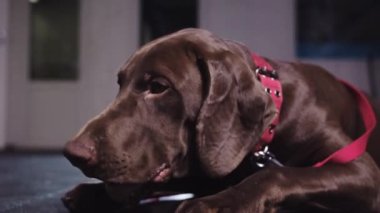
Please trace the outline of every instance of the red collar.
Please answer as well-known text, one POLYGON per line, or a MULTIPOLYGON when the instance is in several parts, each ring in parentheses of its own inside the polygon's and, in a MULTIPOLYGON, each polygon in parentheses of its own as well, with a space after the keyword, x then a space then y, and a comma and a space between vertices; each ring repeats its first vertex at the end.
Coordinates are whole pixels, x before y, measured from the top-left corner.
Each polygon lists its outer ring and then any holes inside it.
POLYGON ((266 91, 271 97, 275 105, 278 112, 275 118, 269 126, 264 132, 259 143, 258 143, 256 147, 256 151, 261 150, 266 146, 267 146, 272 142, 274 135, 276 126, 280 123, 279 115, 281 111, 282 101, 283 103, 282 87, 281 83, 278 78, 278 74, 268 62, 258 55, 253 53, 252 58, 256 66, 255 72, 258 79, 261 83, 266 91))
MULTIPOLYGON (((268 145, 272 142, 275 132, 276 127, 280 121, 281 106, 283 101, 282 88, 281 82, 279 81, 278 74, 268 62, 261 57, 254 53, 252 55, 253 62, 256 66, 256 70, 255 70, 257 77, 262 84, 266 92, 269 93, 278 111, 277 115, 268 128, 264 132, 259 143, 257 144, 255 152, 270 160, 275 160, 274 156, 268 151, 268 145)), ((376 118, 371 105, 365 95, 353 86, 346 82, 341 81, 343 85, 344 85, 354 93, 356 97, 361 115, 366 128, 366 132, 358 138, 349 144, 333 153, 325 159, 313 165, 313 167, 320 167, 330 162, 337 163, 348 163, 360 157, 366 150, 369 137, 376 125, 376 118)))

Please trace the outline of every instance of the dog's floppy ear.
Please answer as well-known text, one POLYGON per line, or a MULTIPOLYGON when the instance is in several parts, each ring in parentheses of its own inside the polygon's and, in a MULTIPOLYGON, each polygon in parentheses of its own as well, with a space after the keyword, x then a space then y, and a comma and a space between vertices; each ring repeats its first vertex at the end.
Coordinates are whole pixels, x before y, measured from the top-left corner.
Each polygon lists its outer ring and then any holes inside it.
POLYGON ((252 151, 255 145, 260 138, 262 133, 272 120, 276 114, 276 110, 273 102, 254 75, 252 62, 246 61, 250 58, 240 52, 232 49, 216 55, 212 53, 212 57, 199 57, 197 62, 198 68, 203 76, 204 96, 204 101, 199 113, 196 127, 197 131, 196 141, 199 156, 202 167, 207 174, 213 177, 217 177, 226 175, 234 170, 248 153, 252 151))

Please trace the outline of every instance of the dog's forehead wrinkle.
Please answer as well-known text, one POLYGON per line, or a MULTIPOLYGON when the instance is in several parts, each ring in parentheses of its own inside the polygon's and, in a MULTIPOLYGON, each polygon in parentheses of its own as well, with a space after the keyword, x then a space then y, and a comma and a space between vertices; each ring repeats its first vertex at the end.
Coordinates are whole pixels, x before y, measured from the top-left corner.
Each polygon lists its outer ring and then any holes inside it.
POLYGON ((153 53, 151 55, 147 55, 144 61, 144 64, 139 65, 139 72, 145 73, 149 73, 164 77, 168 79, 172 83, 179 83, 185 78, 185 74, 183 70, 185 69, 185 65, 184 67, 182 63, 176 62, 177 61, 183 62, 184 61, 183 56, 179 53, 173 52, 175 53, 168 53, 164 55, 153 53), (176 58, 174 60, 174 54, 176 58), (173 55, 173 57, 170 56, 173 55))

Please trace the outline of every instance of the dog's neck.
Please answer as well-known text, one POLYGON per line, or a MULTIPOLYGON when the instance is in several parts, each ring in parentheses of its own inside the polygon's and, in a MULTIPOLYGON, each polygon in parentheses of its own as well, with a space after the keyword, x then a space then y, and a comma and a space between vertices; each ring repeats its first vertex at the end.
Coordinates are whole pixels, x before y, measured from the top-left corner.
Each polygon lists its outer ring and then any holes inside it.
MULTIPOLYGON (((283 96, 281 83, 279 80, 278 74, 266 60, 259 56, 253 53, 252 56, 253 61, 256 66, 255 72, 257 77, 262 84, 265 90, 271 97, 278 111, 276 117, 265 131, 255 148, 254 156, 258 159, 264 159, 264 161, 270 160, 276 164, 281 165, 268 150, 268 145, 272 142, 275 132, 275 127, 280 123, 279 116, 283 100, 283 96)), ((355 95, 358 102, 359 109, 363 119, 366 128, 366 132, 351 143, 333 153, 323 160, 312 166, 316 167, 320 167, 329 162, 342 163, 347 163, 361 156, 365 152, 369 136, 375 127, 376 125, 376 117, 371 105, 364 94, 354 87, 346 82, 342 81, 340 82, 355 95)), ((265 165, 256 162, 257 165, 262 167, 265 165)))

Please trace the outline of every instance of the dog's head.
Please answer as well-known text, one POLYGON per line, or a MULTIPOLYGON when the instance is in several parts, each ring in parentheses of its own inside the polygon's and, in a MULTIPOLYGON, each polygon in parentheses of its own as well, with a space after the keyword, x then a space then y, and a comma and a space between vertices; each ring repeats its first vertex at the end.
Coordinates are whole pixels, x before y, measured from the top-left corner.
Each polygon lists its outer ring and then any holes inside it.
POLYGON ((115 100, 99 115, 87 123, 83 128, 65 147, 65 154, 72 163, 80 168, 86 175, 99 178, 107 182, 127 183, 156 182, 164 181, 172 177, 181 177, 188 174, 191 166, 190 160, 195 158, 204 172, 211 177, 223 176, 231 172, 254 147, 264 130, 275 116, 276 110, 271 100, 255 76, 249 51, 241 44, 219 38, 207 31, 196 29, 186 29, 159 39, 147 44, 135 53, 122 68, 118 75, 119 92, 115 100))

